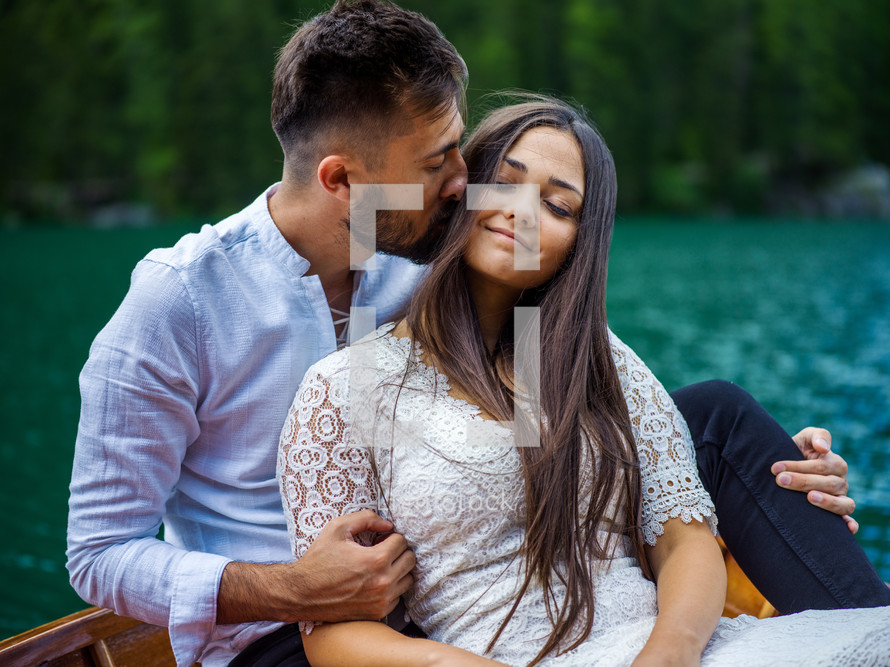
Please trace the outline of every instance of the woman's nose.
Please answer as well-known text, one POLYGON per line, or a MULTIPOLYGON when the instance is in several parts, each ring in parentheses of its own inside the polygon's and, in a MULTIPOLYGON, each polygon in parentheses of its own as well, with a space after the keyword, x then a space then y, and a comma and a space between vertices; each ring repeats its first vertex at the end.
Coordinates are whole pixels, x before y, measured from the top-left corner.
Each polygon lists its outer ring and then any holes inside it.
POLYGON ((531 211, 520 208, 515 208, 504 210, 504 215, 509 219, 511 219, 516 227, 522 229, 532 229, 536 227, 537 223, 535 214, 531 211))

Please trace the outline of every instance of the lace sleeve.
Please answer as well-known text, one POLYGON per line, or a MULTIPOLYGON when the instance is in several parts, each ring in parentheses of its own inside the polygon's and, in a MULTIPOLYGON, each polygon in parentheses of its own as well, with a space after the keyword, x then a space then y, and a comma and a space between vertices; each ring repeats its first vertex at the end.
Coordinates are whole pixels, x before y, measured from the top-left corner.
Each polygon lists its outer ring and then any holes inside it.
POLYGON ((610 332, 612 352, 627 405, 641 466, 642 498, 642 528, 645 542, 653 546, 658 536, 664 533, 663 524, 672 518, 680 517, 686 524, 694 519, 707 522, 712 531, 716 534, 717 521, 712 500, 704 489, 698 476, 691 436, 685 421, 666 390, 634 352, 610 332))
MULTIPOLYGON (((370 460, 370 451, 352 443, 346 382, 317 371, 313 368, 307 373, 296 395, 281 434, 277 466, 277 472, 292 550, 296 558, 302 557, 327 523, 336 517, 366 509, 377 510, 377 495, 370 460)), ((301 630, 308 633, 318 623, 300 622, 301 630)), ((371 535, 358 535, 356 539, 367 546, 371 543, 371 535)))

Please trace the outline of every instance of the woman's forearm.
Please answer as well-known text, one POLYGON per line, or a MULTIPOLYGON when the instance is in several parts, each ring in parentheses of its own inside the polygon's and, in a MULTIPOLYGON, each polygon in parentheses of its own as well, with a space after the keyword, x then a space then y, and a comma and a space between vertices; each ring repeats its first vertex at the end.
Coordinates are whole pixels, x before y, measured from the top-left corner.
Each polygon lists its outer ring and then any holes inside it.
POLYGON ((659 612, 653 634, 658 633, 675 638, 682 637, 693 644, 699 656, 713 633, 725 603, 726 577, 725 567, 718 545, 709 532, 702 540, 689 540, 680 545, 665 563, 658 579, 658 604, 659 612))
POLYGON ((302 636, 307 657, 314 667, 335 667, 339 666, 360 667, 423 667, 457 666, 480 667, 502 664, 455 647, 425 639, 410 638, 401 634, 383 623, 359 621, 316 626, 310 634, 302 636))
POLYGON ((696 665, 700 663, 700 657, 717 624, 725 602, 726 578, 725 567, 719 547, 707 527, 697 521, 684 526, 680 519, 672 519, 682 525, 666 526, 665 534, 659 538, 659 546, 650 551, 650 560, 656 574, 658 613, 654 629, 638 662, 645 665, 647 656, 660 654, 660 664, 696 665))

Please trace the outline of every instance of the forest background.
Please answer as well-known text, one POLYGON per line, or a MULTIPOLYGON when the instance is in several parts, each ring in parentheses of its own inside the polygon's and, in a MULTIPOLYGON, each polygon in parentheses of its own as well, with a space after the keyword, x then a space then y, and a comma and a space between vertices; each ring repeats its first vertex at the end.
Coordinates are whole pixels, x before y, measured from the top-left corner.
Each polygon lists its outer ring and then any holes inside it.
MULTIPOLYGON (((405 0, 401 4, 430 16, 465 57, 470 71, 470 126, 482 114, 484 94, 507 87, 556 93, 585 104, 615 154, 621 184, 619 209, 626 213, 890 218, 890 85, 890 3, 886 0, 633 0, 448 0, 405 0)), ((241 208, 281 175, 281 152, 268 123, 271 78, 276 52, 299 22, 329 6, 328 2, 265 0, 156 0, 150 3, 121 0, 1 0, 0 11, 0 140, 5 158, 0 165, 0 224, 135 225, 195 217, 213 219, 241 208)))

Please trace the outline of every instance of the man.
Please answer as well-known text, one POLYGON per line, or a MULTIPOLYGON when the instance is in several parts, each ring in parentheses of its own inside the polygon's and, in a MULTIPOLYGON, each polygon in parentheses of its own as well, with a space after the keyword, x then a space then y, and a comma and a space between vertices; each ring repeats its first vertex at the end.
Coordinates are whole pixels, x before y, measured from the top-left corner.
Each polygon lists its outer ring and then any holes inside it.
POLYGON ((467 70, 460 56, 429 21, 388 4, 365 1, 341 4, 306 24, 284 49, 275 75, 272 120, 285 152, 284 178, 238 215, 186 237, 173 249, 152 252, 137 266, 125 301, 94 343, 81 378, 82 408, 71 488, 68 555, 72 584, 85 599, 169 628, 178 664, 224 664, 248 645, 286 621, 309 619, 379 618, 387 614, 410 583, 413 556, 397 534, 371 549, 359 548, 347 538, 366 529, 385 533, 393 526, 366 513, 335 522, 322 543, 298 563, 267 565, 292 561, 275 473, 278 437, 297 386, 308 366, 338 347, 333 311, 373 305, 379 325, 400 315, 422 269, 402 259, 378 255, 376 272, 351 271, 347 223, 350 186, 354 183, 412 183, 424 186, 423 210, 381 216, 377 247, 404 252, 424 246, 425 230, 464 192, 467 171, 458 149, 464 127, 460 113, 467 70), (164 541, 155 539, 163 519, 164 541))
MULTIPOLYGON (((281 53, 275 75, 271 118, 285 155, 283 179, 240 213, 179 241, 174 248, 154 251, 136 266, 127 298, 94 343, 81 377, 82 409, 71 486, 68 558, 72 584, 84 599, 168 628, 178 664, 250 664, 277 651, 292 655, 300 643, 291 624, 298 620, 378 619, 390 612, 410 584, 414 558, 400 535, 392 534, 373 547, 360 547, 350 538, 360 531, 388 532, 393 526, 368 511, 334 520, 299 562, 292 562, 275 475, 278 435, 305 369, 344 342, 346 323, 340 315, 351 307, 374 306, 377 325, 398 317, 422 269, 394 255, 422 261, 434 247, 442 221, 466 187, 466 167, 459 153, 466 68, 457 52, 428 20, 381 1, 342 2, 302 26, 281 53), (352 186, 378 183, 423 185, 422 209, 379 213, 377 269, 369 272, 350 269, 349 205, 352 186), (163 521, 164 541, 156 539, 163 521)), ((723 384, 681 395, 707 469, 713 468, 718 508, 738 502, 739 478, 752 489, 782 492, 765 472, 775 458, 785 458, 790 487, 822 489, 822 505, 839 514, 850 513, 843 460, 814 444, 828 432, 811 430, 799 435, 800 446, 814 451, 815 460, 801 462, 793 444, 780 456, 757 441, 769 419, 723 384), (767 465, 743 455, 723 466, 724 452, 750 447, 767 465), (737 429, 730 402, 742 405, 750 426, 737 429), (723 411, 707 407, 701 396, 716 394, 723 411), (741 477, 729 468, 743 466, 741 477)), ((785 547, 798 525, 779 510, 779 520, 754 523, 785 547)), ((840 519, 821 510, 835 540, 840 519)), ((740 521, 739 545, 751 528, 740 521)))

